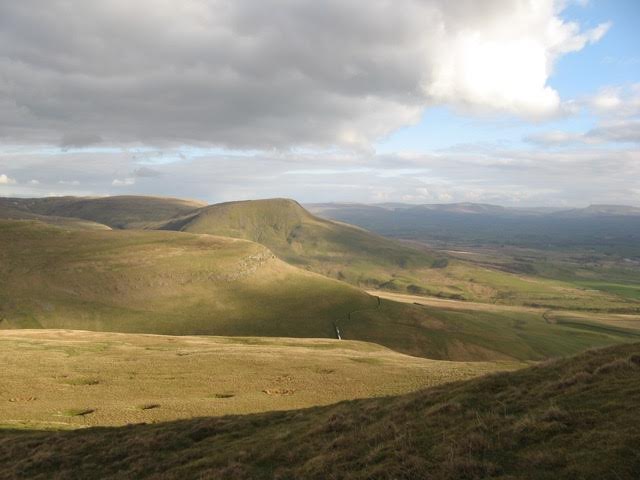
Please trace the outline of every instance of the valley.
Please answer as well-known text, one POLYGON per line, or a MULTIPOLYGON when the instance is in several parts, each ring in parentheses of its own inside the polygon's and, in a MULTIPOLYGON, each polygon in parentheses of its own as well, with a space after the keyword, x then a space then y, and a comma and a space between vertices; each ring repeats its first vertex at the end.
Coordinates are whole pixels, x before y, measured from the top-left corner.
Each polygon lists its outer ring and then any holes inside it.
MULTIPOLYGON (((314 216, 293 200, 277 199, 205 205, 189 201, 148 197, 3 199, 0 203, 0 362, 7 367, 0 372, 0 478, 48 478, 51 458, 65 458, 54 468, 61 479, 71 470, 93 479, 97 465, 112 465, 103 455, 120 457, 120 474, 154 478, 153 455, 140 460, 135 452, 161 439, 177 456, 163 456, 162 479, 194 474, 254 478, 325 478, 335 474, 335 461, 356 472, 346 451, 361 459, 360 443, 371 441, 387 452, 368 459, 359 479, 402 470, 410 476, 438 470, 441 479, 485 475, 527 465, 561 465, 567 479, 580 472, 570 451, 557 446, 608 429, 602 405, 617 405, 609 392, 625 390, 629 403, 638 402, 630 378, 637 374, 640 314, 635 265, 615 255, 515 246, 448 244, 444 247, 413 239, 386 238, 362 228, 314 216), (536 441, 523 450, 502 443, 503 435, 515 439, 527 431, 527 438, 554 438, 555 451, 536 441), (25 442, 36 442, 38 455, 22 462, 11 453, 25 442), (261 461, 248 463, 229 451, 262 452, 261 461), (448 436, 440 448, 432 432, 444 429, 448 436), (319 454, 295 447, 304 438, 319 454), (573 420, 589 411, 590 423, 573 420), (498 452, 509 447, 508 459, 498 452), (218 454, 207 445, 214 440, 218 454), (332 454, 334 442, 343 446, 332 454)), ((619 424, 613 442, 637 440, 619 424)))

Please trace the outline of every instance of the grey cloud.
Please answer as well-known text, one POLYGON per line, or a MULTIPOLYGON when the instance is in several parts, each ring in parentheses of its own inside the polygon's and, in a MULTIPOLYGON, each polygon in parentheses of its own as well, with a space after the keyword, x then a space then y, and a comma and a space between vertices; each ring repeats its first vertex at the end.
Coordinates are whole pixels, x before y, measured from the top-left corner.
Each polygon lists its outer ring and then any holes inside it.
POLYGON ((76 148, 85 147, 101 143, 102 139, 99 135, 93 134, 79 133, 75 133, 67 134, 63 135, 60 143, 60 147, 64 149, 71 148, 76 148))
POLYGON ((470 201, 517 205, 584 205, 590 203, 619 203, 640 205, 640 150, 632 149, 626 151, 583 148, 536 152, 485 147, 474 151, 470 146, 464 151, 442 151, 437 153, 372 155, 361 153, 305 153, 258 153, 254 155, 201 154, 178 161, 148 167, 162 175, 153 178, 131 175, 142 167, 126 151, 110 153, 59 153, 53 162, 49 155, 0 156, 0 172, 18 181, 16 185, 4 185, 3 194, 38 195, 71 193, 89 195, 103 195, 129 193, 186 197, 213 202, 243 199, 288 196, 304 202, 339 201, 379 202, 383 201, 428 202, 470 201), (33 176, 35 171, 40 182, 37 186, 26 184, 33 176), (57 182, 75 180, 80 184, 71 187, 57 182))
POLYGON ((162 177, 163 173, 155 169, 148 167, 144 166, 134 170, 133 175, 139 178, 155 178, 162 177))
POLYGON ((586 132, 582 133, 559 131, 553 131, 530 135, 525 137, 524 140, 535 145, 551 147, 556 146, 567 146, 583 144, 626 143, 640 143, 640 120, 633 119, 625 119, 613 122, 603 122, 594 128, 586 132))
POLYGON ((628 121, 602 125, 589 131, 585 136, 589 139, 595 139, 600 141, 615 142, 621 142, 640 143, 640 120, 634 120, 632 121, 628 121))
MULTIPOLYGON (((0 2, 0 140, 9 143, 62 143, 66 146, 89 145, 102 138, 107 145, 135 142, 151 145, 203 144, 240 148, 288 148, 292 146, 363 146, 397 128, 418 121, 423 108, 438 101, 505 110, 515 114, 548 113, 557 107, 557 93, 547 87, 518 81, 503 85, 506 71, 533 68, 546 79, 547 65, 513 65, 510 57, 481 70, 489 92, 479 92, 462 81, 475 73, 464 62, 468 56, 455 41, 471 34, 489 41, 475 45, 519 44, 532 46, 549 61, 598 39, 604 29, 583 33, 557 17, 557 1, 543 0, 535 7, 528 0, 497 0, 453 2, 442 0, 330 0, 325 1, 247 0, 140 0, 129 2, 114 0, 24 0, 0 2)), ((480 51, 474 53, 495 59, 514 52, 480 51)))

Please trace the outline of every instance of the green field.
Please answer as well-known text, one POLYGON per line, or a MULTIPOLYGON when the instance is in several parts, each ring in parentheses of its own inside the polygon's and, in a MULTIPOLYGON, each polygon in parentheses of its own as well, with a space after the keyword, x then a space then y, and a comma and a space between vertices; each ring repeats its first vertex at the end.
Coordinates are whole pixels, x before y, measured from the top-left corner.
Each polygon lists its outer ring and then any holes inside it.
POLYGON ((463 382, 453 383, 398 397, 359 400, 304 410, 202 419, 115 428, 94 428, 63 432, 4 431, 0 436, 0 478, 58 479, 69 478, 154 478, 315 479, 430 478, 445 479, 480 478, 577 479, 634 478, 640 469, 640 388, 640 344, 591 351, 576 357, 508 373, 500 373, 463 382))
POLYGON ((350 399, 401 394, 450 381, 460 380, 494 371, 515 368, 517 363, 448 362, 409 357, 373 344, 351 341, 246 337, 182 337, 133 334, 102 333, 62 330, 15 330, 0 332, 0 421, 3 428, 53 429, 149 422, 310 407, 350 399))

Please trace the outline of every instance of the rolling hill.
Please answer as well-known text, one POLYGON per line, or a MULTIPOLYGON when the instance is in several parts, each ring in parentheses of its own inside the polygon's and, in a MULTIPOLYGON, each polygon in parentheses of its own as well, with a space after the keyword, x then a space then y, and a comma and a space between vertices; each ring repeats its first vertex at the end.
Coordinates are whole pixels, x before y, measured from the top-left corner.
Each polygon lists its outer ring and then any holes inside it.
MULTIPOLYGON (((123 196, 119 197, 89 198, 0 199, 0 207, 51 223, 59 224, 62 217, 68 217, 73 225, 83 227, 82 219, 118 229, 160 229, 247 239, 264 245, 286 262, 360 287, 470 301, 518 305, 533 305, 556 308, 611 310, 634 312, 640 309, 634 290, 619 288, 619 274, 606 278, 607 282, 584 283, 564 278, 556 272, 546 279, 535 277, 535 266, 517 261, 505 264, 478 264, 449 256, 421 246, 411 245, 377 235, 357 227, 316 217, 292 200, 280 199, 234 202, 205 206, 201 203, 169 198, 123 196), (601 292, 591 289, 594 284, 601 292)), ((455 204, 437 215, 461 215, 486 223, 486 218, 498 218, 490 212, 510 210, 486 205, 455 204)), ((373 208, 377 212, 390 210, 402 224, 404 208, 396 204, 373 208)), ((415 218, 411 225, 419 226, 420 222, 415 218)))
POLYGON ((493 478, 516 479, 607 479, 634 480, 640 470, 640 388, 640 344, 587 352, 579 356, 512 372, 495 374, 463 382, 452 383, 404 396, 360 400, 296 411, 202 419, 115 428, 94 428, 65 432, 3 431, 0 435, 0 478, 58 479, 67 478, 142 478, 327 479, 403 479, 426 478, 440 480, 493 478))
POLYGON ((0 221, 0 328, 65 328, 110 331, 176 334, 261 335, 335 338, 333 321, 346 316, 349 311, 375 304, 374 298, 346 284, 295 268, 277 259, 265 247, 251 242, 227 238, 169 232, 68 230, 36 222, 0 221))
POLYGON ((364 268, 387 267, 403 268, 431 266, 434 261, 433 257, 357 227, 322 219, 311 214, 296 202, 288 199, 260 200, 223 203, 209 206, 168 222, 159 228, 163 229, 246 239, 265 245, 278 256, 289 263, 311 267, 324 273, 353 278, 359 265, 364 268), (351 267, 348 272, 338 270, 347 263, 351 267))
POLYGON ((37 221, 70 229, 86 229, 111 230, 108 226, 88 220, 76 218, 62 217, 36 214, 19 208, 13 208, 2 203, 0 198, 0 220, 22 220, 37 221))
POLYGON ((175 216, 184 214, 205 205, 203 202, 162 197, 124 196, 88 198, 76 197, 53 197, 28 199, 8 198, 0 199, 0 205, 42 216, 69 217, 87 220, 106 225, 112 228, 122 229, 129 228, 144 228, 156 222, 160 222, 175 216))
POLYGON ((575 209, 541 208, 506 208, 495 205, 468 204, 411 205, 407 204, 379 205, 344 204, 325 204, 307 205, 311 211, 325 218, 357 225, 386 236, 423 241, 431 244, 450 245, 507 245, 543 249, 563 247, 572 248, 592 248, 609 252, 624 251, 629 255, 640 256, 640 208, 614 205, 592 205, 588 207, 575 209))
POLYGON ((180 232, 136 230, 70 230, 33 221, 0 221, 0 329, 43 328, 180 335, 213 335, 336 338, 336 326, 344 339, 369 341, 412 355, 445 360, 537 360, 580 351, 586 348, 635 340, 636 332, 605 326, 596 330, 579 322, 568 325, 548 323, 544 317, 545 310, 457 311, 448 308, 408 304, 377 298, 347 284, 286 264, 261 244, 245 240, 180 232))
MULTIPOLYGON (((617 309, 631 312, 640 311, 640 303, 633 298, 620 297, 609 291, 600 292, 557 279, 543 279, 537 277, 516 262, 511 270, 457 259, 424 247, 417 247, 377 235, 357 227, 316 217, 303 208, 295 201, 284 199, 234 202, 212 205, 171 220, 157 228, 201 234, 205 233, 252 240, 266 246, 280 258, 294 265, 362 287, 472 301, 553 308, 594 309, 617 309)), ((484 218, 483 212, 492 209, 487 206, 481 206, 469 215, 484 218)), ((469 204, 457 205, 455 210, 470 211, 469 204)))

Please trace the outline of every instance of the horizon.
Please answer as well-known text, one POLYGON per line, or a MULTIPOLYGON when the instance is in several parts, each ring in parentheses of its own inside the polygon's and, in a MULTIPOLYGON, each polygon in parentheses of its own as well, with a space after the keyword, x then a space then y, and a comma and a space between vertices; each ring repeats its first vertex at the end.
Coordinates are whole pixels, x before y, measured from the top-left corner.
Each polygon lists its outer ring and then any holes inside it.
POLYGON ((238 1, 227 7, 219 0, 157 3, 147 0, 128 6, 111 0, 52 2, 45 12, 36 0, 0 4, 0 73, 0 196, 36 197, 65 195, 90 196, 133 194, 202 198, 209 203, 280 196, 295 198, 304 203, 327 202, 437 204, 472 202, 514 207, 576 207, 595 204, 640 206, 640 58, 634 46, 640 44, 640 4, 632 0, 538 0, 534 2, 495 0, 481 6, 470 2, 453 6, 440 0, 405 0, 400 4, 359 0, 323 4, 238 1))
POLYGON ((400 202, 351 202, 329 201, 304 202, 292 197, 282 196, 247 198, 241 198, 219 202, 208 202, 200 198, 182 197, 167 195, 139 194, 135 193, 128 193, 117 195, 90 195, 84 196, 59 194, 61 195, 56 195, 35 197, 23 196, 0 196, 2 198, 9 200, 13 198, 21 200, 32 199, 61 198, 96 199, 114 197, 142 197, 164 199, 172 199, 199 202, 209 206, 218 204, 257 201, 282 200, 287 200, 295 202, 303 206, 308 205, 312 206, 317 205, 359 205, 370 206, 393 205, 420 206, 436 206, 471 205, 496 207, 516 210, 555 209, 560 210, 583 209, 594 207, 613 207, 640 208, 638 206, 627 204, 600 204, 576 205, 553 205, 549 206, 537 205, 519 206, 507 205, 503 205, 496 203, 474 202, 444 202, 422 203, 400 202))

